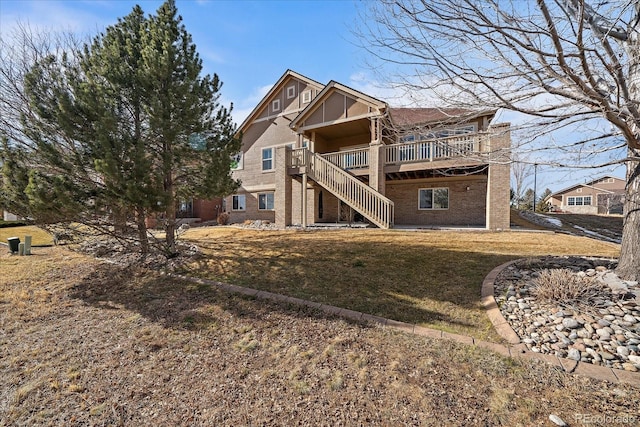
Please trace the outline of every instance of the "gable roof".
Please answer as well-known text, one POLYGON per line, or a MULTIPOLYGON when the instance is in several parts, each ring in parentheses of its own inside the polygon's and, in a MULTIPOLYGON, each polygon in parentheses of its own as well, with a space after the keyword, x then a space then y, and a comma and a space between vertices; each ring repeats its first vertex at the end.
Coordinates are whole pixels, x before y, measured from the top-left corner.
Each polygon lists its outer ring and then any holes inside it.
POLYGON ((385 102, 342 84, 334 80, 331 80, 302 111, 297 117, 293 119, 289 126, 293 129, 296 129, 299 124, 315 110, 316 106, 320 104, 323 100, 327 98, 329 94, 335 91, 339 91, 351 96, 355 99, 380 110, 386 110, 387 106, 385 102))
POLYGON ((583 183, 575 184, 561 190, 559 190, 549 195, 547 198, 550 198, 557 195, 565 193, 579 187, 587 187, 596 189, 599 191, 610 193, 614 193, 614 191, 594 186, 601 180, 610 178, 621 181, 625 181, 623 179, 610 175, 604 175, 589 182, 583 183))
POLYGON ((320 88, 324 86, 320 83, 290 69, 287 69, 283 75, 278 80, 245 119, 239 127, 237 132, 243 131, 255 118, 273 95, 273 94, 277 92, 287 79, 291 77, 303 81, 308 84, 319 87, 320 88))
POLYGON ((449 123, 454 121, 458 121, 462 118, 469 120, 479 117, 486 116, 494 116, 497 110, 475 110, 460 108, 395 108, 393 107, 388 109, 391 122, 398 126, 405 127, 415 125, 437 124, 442 123, 449 123))

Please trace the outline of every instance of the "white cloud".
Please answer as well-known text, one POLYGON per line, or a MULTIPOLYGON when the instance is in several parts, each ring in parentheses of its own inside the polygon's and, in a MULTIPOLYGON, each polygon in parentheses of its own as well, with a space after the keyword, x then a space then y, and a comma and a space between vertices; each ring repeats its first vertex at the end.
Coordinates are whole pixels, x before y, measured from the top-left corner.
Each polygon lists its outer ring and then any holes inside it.
POLYGON ((112 20, 105 21, 101 16, 83 10, 77 7, 68 7, 60 2, 52 1, 30 1, 26 2, 21 2, 19 11, 7 12, 0 14, 0 26, 3 30, 3 32, 10 33, 18 26, 18 23, 27 24, 33 29, 37 31, 53 30, 60 31, 70 31, 76 33, 95 33, 96 30, 101 29, 112 22, 112 20))
POLYGON ((271 89, 274 85, 270 84, 270 85, 261 86, 254 89, 249 96, 237 102, 234 102, 234 109, 232 113, 235 122, 239 125, 244 121, 257 105, 271 89))

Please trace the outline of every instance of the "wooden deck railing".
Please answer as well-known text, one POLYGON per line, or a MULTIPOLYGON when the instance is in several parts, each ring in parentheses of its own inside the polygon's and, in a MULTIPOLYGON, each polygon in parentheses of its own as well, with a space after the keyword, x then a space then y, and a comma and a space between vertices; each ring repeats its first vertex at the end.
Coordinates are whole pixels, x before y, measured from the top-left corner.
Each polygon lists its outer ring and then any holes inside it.
POLYGON ((461 135, 433 140, 427 140, 385 145, 385 164, 395 164, 428 161, 467 156, 481 152, 484 135, 480 134, 474 134, 470 135, 461 135))
POLYGON ((287 164, 291 167, 304 168, 309 177, 335 196, 359 212, 374 224, 381 228, 389 228, 393 225, 394 217, 393 202, 346 171, 321 156, 304 148, 287 150, 287 164))
POLYGON ((323 158, 343 169, 348 169, 365 168, 369 167, 369 148, 345 150, 344 151, 321 154, 323 158))

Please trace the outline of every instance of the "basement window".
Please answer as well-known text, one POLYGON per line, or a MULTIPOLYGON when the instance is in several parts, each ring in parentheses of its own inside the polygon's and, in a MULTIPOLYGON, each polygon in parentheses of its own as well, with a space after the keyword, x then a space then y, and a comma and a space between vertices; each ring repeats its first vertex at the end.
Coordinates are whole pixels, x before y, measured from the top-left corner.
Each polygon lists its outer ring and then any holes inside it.
POLYGON ((268 193, 259 193, 258 196, 258 209, 261 210, 274 210, 274 195, 273 191, 268 193))
POLYGON ((235 211, 245 211, 246 209, 246 196, 244 195, 233 195, 232 198, 232 210, 235 211))
POLYGON ((419 210, 444 210, 449 208, 449 188, 430 188, 428 189, 419 189, 419 210))

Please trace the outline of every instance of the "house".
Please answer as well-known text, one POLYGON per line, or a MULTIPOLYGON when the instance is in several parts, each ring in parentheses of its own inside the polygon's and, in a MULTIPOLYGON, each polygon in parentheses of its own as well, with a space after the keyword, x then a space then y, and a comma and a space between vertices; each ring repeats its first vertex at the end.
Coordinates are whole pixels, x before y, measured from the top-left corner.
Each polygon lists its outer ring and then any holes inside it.
POLYGON ((623 179, 607 175, 592 181, 581 184, 576 184, 564 189, 551 194, 545 200, 550 206, 553 211, 557 211, 580 214, 622 214, 626 181, 623 179))
POLYGON ((234 177, 241 180, 241 189, 224 200, 231 224, 248 220, 267 220, 280 226, 363 221, 381 228, 389 228, 395 225, 426 226, 475 226, 498 230, 509 229, 510 170, 509 165, 510 133, 509 124, 490 124, 496 111, 475 111, 459 109, 413 108, 392 108, 385 102, 334 81, 325 85, 288 69, 238 128, 242 135, 242 148, 235 160, 234 177))

